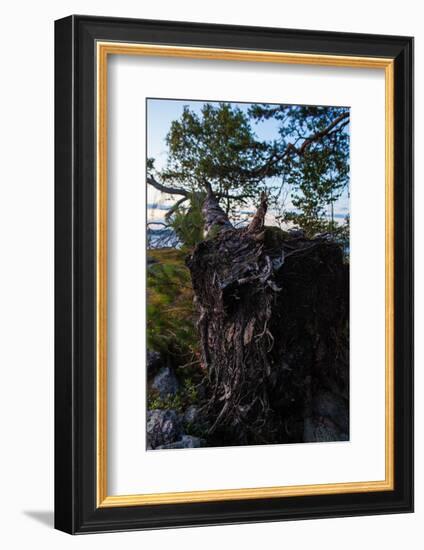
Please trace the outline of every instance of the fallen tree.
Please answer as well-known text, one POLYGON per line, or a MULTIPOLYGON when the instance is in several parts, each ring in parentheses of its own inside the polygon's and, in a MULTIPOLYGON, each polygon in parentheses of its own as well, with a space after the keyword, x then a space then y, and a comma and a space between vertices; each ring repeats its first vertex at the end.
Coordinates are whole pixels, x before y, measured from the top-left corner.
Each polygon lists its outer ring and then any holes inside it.
POLYGON ((205 224, 205 238, 186 261, 191 273, 197 311, 202 364, 207 373, 207 402, 203 411, 209 420, 208 446, 346 440, 349 436, 349 412, 348 401, 349 385, 348 336, 349 296, 348 266, 344 263, 341 247, 325 235, 306 240, 301 233, 288 235, 276 227, 266 228, 264 224, 268 198, 262 194, 260 205, 248 227, 234 228, 209 186, 203 208, 205 224))

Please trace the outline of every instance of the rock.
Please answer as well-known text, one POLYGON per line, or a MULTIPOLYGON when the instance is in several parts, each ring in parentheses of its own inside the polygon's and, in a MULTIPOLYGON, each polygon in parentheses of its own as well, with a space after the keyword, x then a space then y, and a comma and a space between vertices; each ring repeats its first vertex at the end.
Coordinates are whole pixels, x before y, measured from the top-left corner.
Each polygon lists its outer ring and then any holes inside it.
POLYGON ((192 405, 187 408, 187 409, 184 414, 184 418, 183 419, 185 424, 193 424, 197 421, 199 416, 199 412, 197 407, 193 405, 192 405))
POLYGON ((194 436, 188 435, 183 435, 181 439, 182 444, 184 449, 185 448, 197 448, 202 446, 202 440, 199 438, 194 436))
POLYGON ((147 432, 147 448, 155 449, 162 445, 166 445, 174 442, 181 438, 182 430, 182 426, 178 415, 174 410, 170 409, 163 410, 161 409, 147 411, 146 434, 147 432))
MULTIPOLYGON (((190 434, 194 434, 198 436, 206 433, 210 427, 210 424, 208 420, 197 406, 191 404, 186 410, 182 416, 182 420, 185 431, 190 434)), ((204 446, 204 443, 200 445, 200 446, 204 446)))
POLYGON ((162 365, 162 361, 160 353, 156 351, 147 350, 147 358, 146 365, 148 374, 152 374, 154 372, 159 370, 162 365))
POLYGON ((304 424, 304 442, 322 442, 345 441, 349 440, 348 434, 344 432, 328 417, 317 417, 313 418, 306 418, 304 424))
POLYGON ((170 449, 191 448, 198 448, 202 446, 202 440, 198 437, 187 435, 183 435, 180 440, 167 444, 156 447, 156 449, 170 449))
POLYGON ((305 418, 304 427, 304 442, 317 442, 344 441, 349 440, 349 409, 346 400, 338 394, 328 391, 324 391, 317 394, 312 401, 311 417, 305 418))
POLYGON ((173 396, 178 392, 178 381, 173 371, 168 367, 163 367, 155 377, 151 385, 152 389, 158 391, 159 397, 164 398, 170 395, 173 396))
POLYGON ((347 401, 337 394, 330 392, 322 392, 315 397, 313 405, 314 413, 316 416, 328 418, 340 428, 341 432, 347 433, 349 430, 349 416, 348 412, 349 410, 347 401))

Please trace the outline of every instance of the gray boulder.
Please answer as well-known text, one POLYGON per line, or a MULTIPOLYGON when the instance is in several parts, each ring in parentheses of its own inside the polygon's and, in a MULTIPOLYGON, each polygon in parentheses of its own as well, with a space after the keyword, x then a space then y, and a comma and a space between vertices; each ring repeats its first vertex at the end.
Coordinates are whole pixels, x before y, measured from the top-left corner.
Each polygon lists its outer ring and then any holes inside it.
POLYGON ((348 406, 345 399, 340 395, 328 391, 324 391, 317 394, 312 401, 312 405, 311 416, 304 419, 304 442, 317 442, 344 441, 349 440, 349 419, 348 406))
POLYGON ((184 423, 187 424, 194 424, 199 418, 199 412, 197 407, 193 405, 192 405, 187 408, 187 409, 184 414, 184 423))
POLYGON ((328 417, 316 417, 312 418, 306 418, 304 422, 304 442, 322 442, 345 441, 349 440, 348 434, 344 432, 328 417))
POLYGON ((328 418, 339 427, 341 431, 347 433, 349 429, 348 403, 346 401, 342 396, 332 392, 323 392, 318 394, 314 400, 314 411, 315 415, 328 418))
POLYGON ((162 361, 160 353, 156 351, 147 350, 146 364, 148 373, 151 374, 154 372, 159 370, 162 365, 162 361))
POLYGON ((201 447, 202 442, 200 438, 194 436, 186 435, 182 435, 181 439, 172 443, 166 444, 156 447, 156 449, 170 449, 191 448, 197 448, 201 447))
POLYGON ((176 394, 178 391, 179 386, 178 381, 173 371, 168 367, 164 367, 158 373, 153 380, 151 387, 154 390, 156 390, 161 398, 164 398, 170 395, 172 396, 176 394))
POLYGON ((147 439, 147 447, 151 449, 157 448, 163 445, 167 445, 176 441, 181 438, 182 432, 182 426, 178 414, 172 409, 161 410, 161 409, 147 411, 147 421, 146 425, 147 439))

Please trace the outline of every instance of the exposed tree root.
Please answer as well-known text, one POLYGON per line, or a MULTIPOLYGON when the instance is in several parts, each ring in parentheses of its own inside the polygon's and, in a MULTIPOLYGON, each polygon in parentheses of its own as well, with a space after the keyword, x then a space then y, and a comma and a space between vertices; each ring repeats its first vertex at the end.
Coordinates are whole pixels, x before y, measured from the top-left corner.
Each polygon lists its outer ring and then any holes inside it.
POLYGON ((263 228, 267 203, 265 195, 250 225, 242 229, 234 229, 212 194, 208 193, 204 208, 208 237, 198 245, 187 262, 191 275, 199 317, 198 326, 202 351, 202 361, 209 378, 208 401, 205 410, 210 422, 210 442, 220 445, 272 443, 348 439, 348 417, 348 268, 344 263, 339 245, 324 238, 309 239, 288 237, 276 228, 263 228))

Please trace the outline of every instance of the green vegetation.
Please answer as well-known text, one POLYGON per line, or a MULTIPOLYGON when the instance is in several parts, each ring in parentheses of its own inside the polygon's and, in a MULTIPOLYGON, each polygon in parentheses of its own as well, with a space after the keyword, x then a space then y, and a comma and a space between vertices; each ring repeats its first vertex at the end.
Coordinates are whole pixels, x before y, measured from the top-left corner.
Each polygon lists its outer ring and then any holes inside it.
POLYGON ((196 386, 193 382, 191 377, 184 378, 184 380, 182 389, 174 395, 169 395, 166 397, 160 397, 155 390, 150 390, 148 396, 148 410, 161 409, 172 409, 180 413, 184 412, 190 405, 198 405, 198 392, 196 386))
POLYGON ((205 103, 199 116, 186 106, 180 119, 172 122, 166 141, 168 148, 168 161, 165 169, 158 174, 162 182, 184 192, 195 193, 204 193, 206 181, 210 184, 214 192, 221 200, 223 208, 233 216, 237 216, 240 205, 247 204, 248 199, 254 199, 258 194, 258 178, 254 171, 258 163, 263 162, 267 147, 257 140, 251 127, 249 118, 238 108, 226 103, 215 105, 205 103))
POLYGON ((148 251, 147 298, 147 336, 148 348, 160 352, 165 357, 178 358, 178 365, 197 363, 198 353, 198 339, 196 335, 193 300, 193 293, 189 271, 185 264, 186 251, 177 249, 157 249, 148 251))
POLYGON ((334 218, 334 205, 349 186, 349 108, 343 107, 253 104, 245 111, 230 103, 205 103, 198 114, 186 106, 180 118, 172 122, 166 138, 167 162, 163 169, 156 171, 154 159, 148 159, 148 184, 178 199, 165 220, 170 222, 182 242, 191 247, 201 240, 202 219, 200 206, 208 188, 212 190, 224 210, 234 223, 243 218, 243 209, 258 203, 262 191, 266 192, 277 223, 302 229, 307 237, 322 232, 336 233, 339 227, 334 218), (269 120, 275 124, 275 138, 260 141, 255 134, 256 125, 269 120))
MULTIPOLYGON (((337 227, 332 213, 328 221, 328 211, 333 212, 333 206, 349 183, 349 134, 345 129, 349 123, 349 109, 344 107, 272 105, 252 105, 248 113, 257 121, 272 119, 279 123, 279 139, 268 145, 274 156, 274 171, 290 191, 292 209, 287 209, 284 204, 280 206, 281 213, 280 221, 292 224, 304 230, 307 237, 319 232, 334 232, 337 227)), ((276 208, 280 207, 276 200, 276 208)))
POLYGON ((189 206, 182 205, 175 208, 170 224, 181 242, 186 247, 190 249, 203 240, 203 224, 202 206, 204 195, 202 194, 198 195, 192 194, 189 199, 189 206))

